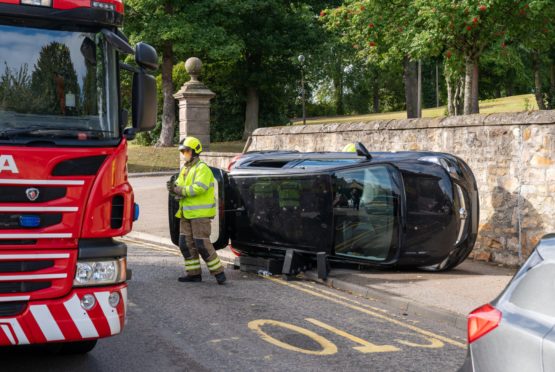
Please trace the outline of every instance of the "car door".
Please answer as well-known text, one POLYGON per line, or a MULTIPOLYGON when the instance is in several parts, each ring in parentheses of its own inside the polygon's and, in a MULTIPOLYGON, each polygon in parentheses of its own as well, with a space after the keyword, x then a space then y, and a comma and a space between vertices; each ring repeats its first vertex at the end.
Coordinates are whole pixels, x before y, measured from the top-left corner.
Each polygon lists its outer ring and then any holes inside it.
POLYGON ((334 217, 334 254, 343 258, 379 262, 391 261, 396 255, 398 251, 400 238, 401 182, 398 170, 390 164, 376 164, 362 167, 355 167, 337 171, 333 174, 333 201, 332 205, 334 217))
MULTIPOLYGON (((221 169, 213 167, 210 167, 214 175, 215 181, 215 186, 214 184, 217 209, 216 215, 212 220, 212 226, 210 239, 216 250, 222 249, 228 246, 229 240, 229 236, 227 229, 225 215, 225 198, 226 188, 228 184, 228 179, 227 172, 221 169)), ((170 195, 168 195, 168 218, 171 241, 177 246, 179 246, 179 219, 175 217, 175 215, 179 209, 179 201, 170 195)), ((179 174, 176 174, 171 177, 172 182, 176 180, 179 174)))

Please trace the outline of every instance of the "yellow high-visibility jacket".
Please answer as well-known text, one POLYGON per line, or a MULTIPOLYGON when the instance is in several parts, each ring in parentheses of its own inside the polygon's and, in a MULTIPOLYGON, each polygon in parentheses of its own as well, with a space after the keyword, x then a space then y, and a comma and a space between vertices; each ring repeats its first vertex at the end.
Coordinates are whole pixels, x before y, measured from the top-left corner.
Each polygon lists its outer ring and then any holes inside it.
POLYGON ((215 179, 213 174, 208 165, 196 158, 194 162, 188 166, 184 166, 175 182, 176 186, 183 188, 183 197, 178 204, 180 208, 176 215, 177 218, 197 219, 198 218, 213 218, 216 214, 216 204, 214 186, 215 179))

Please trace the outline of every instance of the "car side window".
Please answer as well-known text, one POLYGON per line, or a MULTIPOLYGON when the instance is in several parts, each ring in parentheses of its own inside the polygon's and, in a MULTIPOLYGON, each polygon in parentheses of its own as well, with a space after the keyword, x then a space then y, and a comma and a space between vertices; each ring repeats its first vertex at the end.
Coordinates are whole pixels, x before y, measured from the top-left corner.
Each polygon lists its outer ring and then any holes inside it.
POLYGON ((335 231, 335 254, 378 261, 383 261, 388 257, 391 247, 395 242, 394 238, 397 224, 396 215, 397 196, 394 192, 392 174, 390 168, 386 166, 375 166, 367 168, 337 172, 334 177, 333 184, 333 200, 335 231))
POLYGON ((533 311, 551 317, 555 318, 555 263, 544 263, 525 273, 521 280, 514 289, 509 300, 513 304, 523 309, 533 311))

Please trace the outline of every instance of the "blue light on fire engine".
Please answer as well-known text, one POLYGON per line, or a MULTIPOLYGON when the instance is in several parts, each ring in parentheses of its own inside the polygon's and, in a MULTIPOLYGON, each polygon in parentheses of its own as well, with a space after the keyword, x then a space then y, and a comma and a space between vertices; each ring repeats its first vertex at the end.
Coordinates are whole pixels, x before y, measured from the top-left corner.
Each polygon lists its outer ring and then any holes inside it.
POLYGON ((134 212, 133 221, 137 221, 139 218, 140 213, 140 209, 139 204, 135 203, 134 204, 134 212))
POLYGON ((39 216, 29 215, 22 215, 24 216, 20 216, 20 226, 25 227, 39 227, 41 222, 41 220, 39 216))

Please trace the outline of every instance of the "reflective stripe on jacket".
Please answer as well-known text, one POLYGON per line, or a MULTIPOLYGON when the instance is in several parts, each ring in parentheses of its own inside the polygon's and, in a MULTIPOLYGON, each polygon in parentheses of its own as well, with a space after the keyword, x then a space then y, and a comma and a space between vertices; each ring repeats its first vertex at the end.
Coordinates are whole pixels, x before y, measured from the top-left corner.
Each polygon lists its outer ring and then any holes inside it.
POLYGON ((184 166, 179 175, 175 183, 177 187, 182 187, 184 196, 179 203, 180 208, 176 215, 177 218, 185 218, 189 219, 204 218, 213 218, 216 214, 216 204, 214 186, 214 176, 208 165, 196 158, 194 162, 188 166, 184 166))

